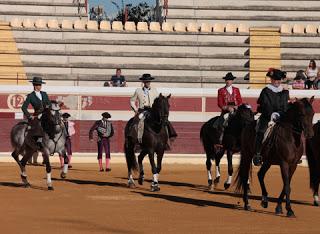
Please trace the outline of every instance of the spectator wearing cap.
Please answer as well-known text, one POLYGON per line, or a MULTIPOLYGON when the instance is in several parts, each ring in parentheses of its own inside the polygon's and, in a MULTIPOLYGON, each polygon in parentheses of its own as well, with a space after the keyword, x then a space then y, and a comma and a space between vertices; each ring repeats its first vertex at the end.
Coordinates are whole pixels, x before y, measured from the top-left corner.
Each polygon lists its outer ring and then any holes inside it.
MULTIPOLYGON (((75 133, 75 130, 74 125, 76 124, 68 119, 72 116, 68 113, 63 113, 62 118, 63 118, 62 121, 63 122, 66 135, 66 139, 65 146, 68 158, 69 163, 68 168, 72 168, 71 162, 72 154, 72 148, 71 135, 72 137, 75 133)), ((64 162, 63 155, 59 155, 60 159, 61 167, 65 166, 64 165, 64 162)))
POLYGON ((97 140, 98 152, 98 156, 99 168, 101 172, 104 171, 102 161, 103 148, 104 149, 106 157, 106 167, 105 172, 111 171, 110 164, 111 157, 110 156, 110 143, 109 139, 114 135, 114 130, 111 121, 107 120, 112 117, 111 116, 108 112, 104 112, 103 114, 102 112, 102 119, 95 122, 91 128, 89 132, 89 140, 93 142, 93 131, 97 131, 98 138, 97 140))
POLYGON ((303 70, 299 70, 296 74, 296 75, 292 84, 292 88, 295 89, 304 89, 305 87, 305 81, 304 83, 305 77, 304 72, 303 70))
POLYGON ((239 88, 233 86, 233 82, 236 77, 230 72, 229 72, 221 79, 224 79, 226 85, 218 90, 218 106, 221 110, 221 114, 219 118, 214 122, 213 127, 218 130, 220 130, 221 131, 217 131, 221 133, 219 139, 219 144, 223 143, 222 142, 223 135, 224 129, 227 125, 230 114, 232 115, 237 107, 242 104, 242 99, 239 88))
POLYGON ((255 147, 256 151, 253 160, 254 165, 259 166, 262 162, 261 151, 263 138, 268 126, 270 120, 276 121, 282 115, 287 111, 289 98, 289 91, 285 89, 281 86, 281 80, 286 77, 286 72, 276 69, 270 68, 266 76, 270 78, 272 84, 268 84, 261 92, 259 97, 257 101, 258 107, 257 111, 261 113, 257 127, 255 147))
POLYGON ((104 83, 104 86, 119 87, 125 87, 126 85, 126 81, 124 76, 122 75, 121 74, 121 69, 119 68, 117 69, 116 70, 116 75, 114 75, 111 77, 111 81, 108 82, 108 81, 104 83))

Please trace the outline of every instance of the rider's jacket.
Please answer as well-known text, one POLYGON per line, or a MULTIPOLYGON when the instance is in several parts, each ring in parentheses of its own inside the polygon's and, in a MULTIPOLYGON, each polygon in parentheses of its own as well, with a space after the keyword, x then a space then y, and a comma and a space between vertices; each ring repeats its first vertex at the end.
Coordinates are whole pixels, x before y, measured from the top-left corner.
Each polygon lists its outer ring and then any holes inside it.
POLYGON ((218 106, 223 110, 229 105, 234 106, 238 106, 242 104, 242 98, 240 92, 241 91, 237 88, 232 86, 232 93, 229 92, 226 86, 224 87, 219 89, 218 92, 218 106))
POLYGON ((46 106, 50 106, 50 101, 48 96, 46 92, 40 91, 41 97, 42 95, 42 100, 40 100, 37 96, 35 91, 34 91, 29 94, 28 94, 26 99, 21 108, 24 114, 28 119, 29 117, 30 119, 31 115, 28 110, 28 107, 30 103, 34 109, 35 113, 41 113, 46 106))
POLYGON ((149 88, 142 87, 144 88, 138 88, 136 89, 134 94, 130 99, 130 105, 131 107, 134 111, 138 111, 138 109, 143 109, 146 107, 152 107, 152 105, 155 99, 159 96, 158 92, 156 88, 149 88), (137 107, 136 102, 138 99, 138 105, 137 107))

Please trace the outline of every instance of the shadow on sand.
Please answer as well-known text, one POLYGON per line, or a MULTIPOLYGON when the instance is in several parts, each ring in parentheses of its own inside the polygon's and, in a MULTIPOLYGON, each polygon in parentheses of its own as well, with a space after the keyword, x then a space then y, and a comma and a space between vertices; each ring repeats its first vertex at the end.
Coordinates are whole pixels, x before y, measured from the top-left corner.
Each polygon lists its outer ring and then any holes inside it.
POLYGON ((118 187, 127 188, 127 184, 123 183, 112 182, 102 181, 94 181, 88 180, 70 179, 62 179, 52 178, 52 180, 56 181, 67 182, 80 185, 90 185, 101 186, 105 186, 118 187))

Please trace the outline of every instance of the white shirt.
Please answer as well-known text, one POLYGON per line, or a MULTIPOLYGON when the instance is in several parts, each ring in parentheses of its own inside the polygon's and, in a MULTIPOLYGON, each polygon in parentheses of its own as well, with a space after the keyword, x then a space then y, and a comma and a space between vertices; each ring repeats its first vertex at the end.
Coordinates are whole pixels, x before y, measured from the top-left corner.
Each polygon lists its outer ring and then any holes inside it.
POLYGON ((42 96, 40 91, 35 91, 36 96, 42 101, 42 96))
POLYGON ((231 93, 232 95, 233 91, 232 85, 227 87, 226 88, 226 89, 230 95, 231 93))

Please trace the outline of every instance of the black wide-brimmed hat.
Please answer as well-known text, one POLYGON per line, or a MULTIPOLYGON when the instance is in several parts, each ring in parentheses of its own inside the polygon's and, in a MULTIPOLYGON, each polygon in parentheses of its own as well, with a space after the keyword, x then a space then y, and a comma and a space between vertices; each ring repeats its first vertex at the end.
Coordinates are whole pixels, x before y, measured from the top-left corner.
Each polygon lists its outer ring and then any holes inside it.
POLYGON ((68 118, 72 116, 68 113, 63 113, 62 116, 64 118, 68 118))
POLYGON ((139 80, 144 81, 151 81, 155 79, 154 77, 153 77, 149 74, 143 74, 142 77, 139 78, 139 80))
POLYGON ((45 83, 42 79, 42 77, 33 77, 32 81, 30 81, 32 84, 37 85, 45 84, 45 83))
POLYGON ((102 117, 107 118, 111 118, 111 116, 108 112, 104 112, 103 114, 102 112, 102 117))
POLYGON ((278 69, 272 68, 270 68, 267 73, 266 76, 269 77, 274 80, 280 80, 286 78, 286 72, 282 71, 278 69))
POLYGON ((303 70, 299 70, 299 72, 298 70, 294 79, 295 80, 305 80, 306 78, 304 74, 304 71, 303 70))
POLYGON ((228 80, 233 80, 237 78, 234 76, 232 76, 234 75, 230 72, 228 72, 225 77, 224 77, 221 79, 228 80))

